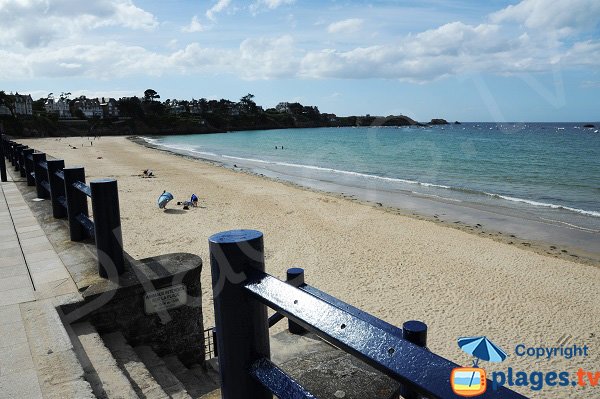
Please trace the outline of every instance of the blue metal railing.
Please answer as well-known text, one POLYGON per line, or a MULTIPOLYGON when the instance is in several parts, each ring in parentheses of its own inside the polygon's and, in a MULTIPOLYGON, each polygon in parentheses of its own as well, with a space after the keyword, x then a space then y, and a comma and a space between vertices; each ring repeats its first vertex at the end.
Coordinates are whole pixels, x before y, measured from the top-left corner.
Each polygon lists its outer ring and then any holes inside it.
POLYGON ((316 397, 305 389, 296 381, 269 360, 264 358, 261 358, 253 364, 250 370, 251 377, 253 377, 263 385, 268 388, 270 392, 280 398, 309 399, 316 399, 316 397))
POLYGON ((66 168, 63 160, 47 160, 45 153, 36 152, 32 149, 1 137, 0 144, 3 156, 1 165, 4 165, 4 156, 9 159, 22 176, 27 178, 27 185, 36 187, 36 193, 39 198, 47 198, 51 200, 53 217, 58 218, 68 218, 70 237, 72 241, 79 241, 89 237, 95 240, 98 258, 99 274, 103 277, 108 277, 108 270, 114 270, 117 275, 125 272, 118 198, 117 182, 113 179, 101 179, 93 181, 88 186, 85 182, 85 175, 84 168, 66 168), (91 199, 95 221, 89 217, 87 198, 91 199))
MULTIPOLYGON (((326 341, 358 358, 401 384, 401 394, 406 398, 422 397, 447 399, 460 397, 453 392, 450 382, 452 370, 460 366, 426 349, 426 326, 420 322, 408 322, 400 329, 302 282, 296 287, 265 273, 262 233, 252 230, 236 230, 213 235, 209 239, 217 338, 223 397, 229 399, 251 397, 260 399, 275 394, 280 398, 313 397, 295 381, 269 362, 270 355, 268 329, 270 323, 266 316, 267 306, 301 327, 314 333, 326 341)), ((489 390, 478 397, 485 399, 521 399, 526 397, 502 386, 497 390, 489 390)))

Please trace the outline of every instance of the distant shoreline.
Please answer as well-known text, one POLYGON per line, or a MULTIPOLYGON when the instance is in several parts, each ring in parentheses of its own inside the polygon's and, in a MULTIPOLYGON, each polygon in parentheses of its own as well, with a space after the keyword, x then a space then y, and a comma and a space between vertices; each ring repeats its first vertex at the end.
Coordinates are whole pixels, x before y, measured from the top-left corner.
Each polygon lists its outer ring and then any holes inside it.
POLYGON ((385 209, 388 212, 437 223, 475 235, 490 238, 496 241, 512 245, 544 255, 592 265, 600 266, 600 252, 594 241, 594 233, 578 232, 581 237, 588 237, 588 245, 582 248, 566 238, 565 232, 573 234, 572 230, 560 226, 545 224, 530 220, 525 220, 519 216, 487 207, 470 207, 463 204, 459 205, 448 201, 416 195, 398 194, 389 195, 384 192, 373 195, 373 190, 366 190, 329 182, 313 181, 305 179, 301 181, 287 175, 263 169, 256 165, 216 159, 167 148, 147 142, 142 136, 131 136, 127 138, 140 145, 174 155, 257 176, 301 189, 323 193, 347 200, 385 209), (547 237, 542 240, 537 237, 547 237))

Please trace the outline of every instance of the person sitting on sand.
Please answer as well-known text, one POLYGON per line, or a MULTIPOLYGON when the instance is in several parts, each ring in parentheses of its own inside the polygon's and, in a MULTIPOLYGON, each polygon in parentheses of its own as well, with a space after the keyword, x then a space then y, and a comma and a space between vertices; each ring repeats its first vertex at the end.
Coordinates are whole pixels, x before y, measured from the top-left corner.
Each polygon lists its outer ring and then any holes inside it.
POLYGON ((191 198, 191 202, 192 206, 197 207, 198 205, 198 197, 194 194, 192 194, 191 198))

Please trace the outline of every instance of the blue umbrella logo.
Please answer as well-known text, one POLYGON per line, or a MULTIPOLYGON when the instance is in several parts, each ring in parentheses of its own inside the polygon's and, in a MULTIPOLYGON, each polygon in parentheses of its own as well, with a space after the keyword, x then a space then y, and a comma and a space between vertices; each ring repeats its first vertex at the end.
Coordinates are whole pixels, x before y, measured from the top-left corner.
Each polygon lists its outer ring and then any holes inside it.
MULTIPOLYGON (((494 362, 501 362, 506 359, 507 355, 504 351, 484 336, 478 337, 464 337, 458 338, 458 346, 465 352, 476 357, 473 367, 477 367, 479 360, 494 362)), ((469 386, 471 386, 475 373, 472 374, 469 386)))
POLYGON ((477 358, 474 363, 474 367, 477 367, 479 360, 494 362, 501 362, 506 359, 507 355, 504 351, 484 336, 478 337, 464 337, 458 338, 458 346, 465 352, 476 357, 477 358))

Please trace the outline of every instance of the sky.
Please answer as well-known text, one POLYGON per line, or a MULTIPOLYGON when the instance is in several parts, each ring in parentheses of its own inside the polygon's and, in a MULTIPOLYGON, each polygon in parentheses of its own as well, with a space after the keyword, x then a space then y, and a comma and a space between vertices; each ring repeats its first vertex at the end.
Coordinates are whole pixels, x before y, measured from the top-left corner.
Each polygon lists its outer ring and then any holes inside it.
POLYGON ((281 101, 296 101, 339 115, 406 115, 423 122, 435 118, 464 121, 520 122, 527 121, 600 121, 600 0, 494 0, 348 1, 326 0, 91 0, 0 0, 0 91, 30 93, 34 99, 69 91, 73 96, 104 97, 142 96, 145 89, 155 89, 163 99, 228 99, 235 101, 251 92, 257 104, 269 108, 281 101))

